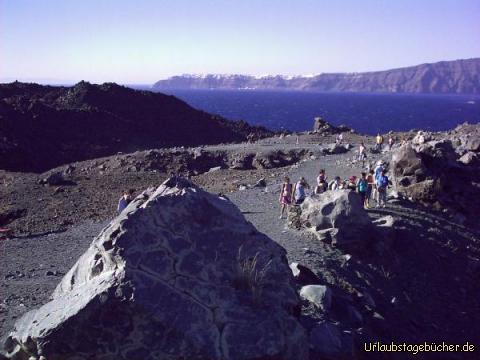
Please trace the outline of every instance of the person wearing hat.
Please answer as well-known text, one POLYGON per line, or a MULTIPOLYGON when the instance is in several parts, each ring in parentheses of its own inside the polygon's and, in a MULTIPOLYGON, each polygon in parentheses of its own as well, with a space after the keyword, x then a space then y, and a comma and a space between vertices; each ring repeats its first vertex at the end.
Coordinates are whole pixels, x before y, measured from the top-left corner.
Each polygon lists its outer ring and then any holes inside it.
POLYGON ((380 175, 376 180, 376 185, 377 189, 378 199, 376 207, 380 207, 380 206, 384 208, 386 207, 387 199, 387 188, 389 184, 389 179, 387 175, 385 170, 382 170, 380 175))

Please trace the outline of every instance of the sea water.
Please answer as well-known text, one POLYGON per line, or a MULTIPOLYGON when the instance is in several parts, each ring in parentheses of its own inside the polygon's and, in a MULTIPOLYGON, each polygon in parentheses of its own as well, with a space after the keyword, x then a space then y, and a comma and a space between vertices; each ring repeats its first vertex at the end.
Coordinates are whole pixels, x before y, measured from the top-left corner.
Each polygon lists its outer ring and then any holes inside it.
POLYGON ((314 117, 318 116, 335 125, 344 124, 362 133, 369 134, 383 133, 391 130, 400 131, 419 129, 438 131, 450 129, 463 122, 480 123, 480 95, 442 95, 408 94, 337 93, 327 93, 292 91, 254 91, 190 90, 168 91, 168 93, 176 96, 196 108, 219 115, 231 120, 243 120, 255 125, 261 125, 274 130, 308 131, 313 128, 314 117))

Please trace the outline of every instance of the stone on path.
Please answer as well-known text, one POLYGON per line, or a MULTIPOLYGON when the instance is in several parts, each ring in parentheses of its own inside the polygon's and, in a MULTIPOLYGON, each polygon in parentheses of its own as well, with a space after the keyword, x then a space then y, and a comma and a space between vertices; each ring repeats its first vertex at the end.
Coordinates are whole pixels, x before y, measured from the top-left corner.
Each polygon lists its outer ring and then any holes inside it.
POLYGON ((372 238, 372 232, 373 226, 371 221, 361 202, 360 195, 349 190, 336 190, 334 191, 328 191, 319 195, 308 197, 302 205, 301 222, 320 238, 325 237, 325 232, 329 232, 332 239, 332 243, 339 247, 348 248, 365 247, 372 238))

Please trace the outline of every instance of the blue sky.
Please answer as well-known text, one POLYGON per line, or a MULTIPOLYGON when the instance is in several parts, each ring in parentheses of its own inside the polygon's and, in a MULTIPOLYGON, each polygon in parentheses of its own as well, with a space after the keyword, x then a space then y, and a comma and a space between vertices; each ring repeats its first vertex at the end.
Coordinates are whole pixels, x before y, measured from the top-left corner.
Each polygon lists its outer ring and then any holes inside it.
POLYGON ((82 79, 94 82, 114 81, 119 83, 148 84, 172 75, 186 73, 211 73, 282 74, 290 75, 329 72, 348 72, 380 70, 438 61, 480 56, 480 0, 474 0, 251 0, 0 0, 0 81, 22 80, 56 83, 75 82, 82 79))

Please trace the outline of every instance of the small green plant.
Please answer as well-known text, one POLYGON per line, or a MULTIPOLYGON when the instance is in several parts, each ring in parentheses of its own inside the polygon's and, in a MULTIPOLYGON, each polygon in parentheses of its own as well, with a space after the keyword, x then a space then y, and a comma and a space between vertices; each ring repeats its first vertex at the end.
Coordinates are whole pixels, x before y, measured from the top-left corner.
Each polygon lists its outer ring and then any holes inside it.
POLYGON ((237 260, 237 277, 235 283, 236 287, 239 289, 250 292, 255 302, 259 302, 261 297, 262 290, 265 284, 265 278, 268 267, 271 265, 272 260, 270 260, 264 265, 260 267, 259 260, 259 255, 258 251, 253 257, 243 257, 242 252, 243 248, 241 246, 238 251, 237 260))

